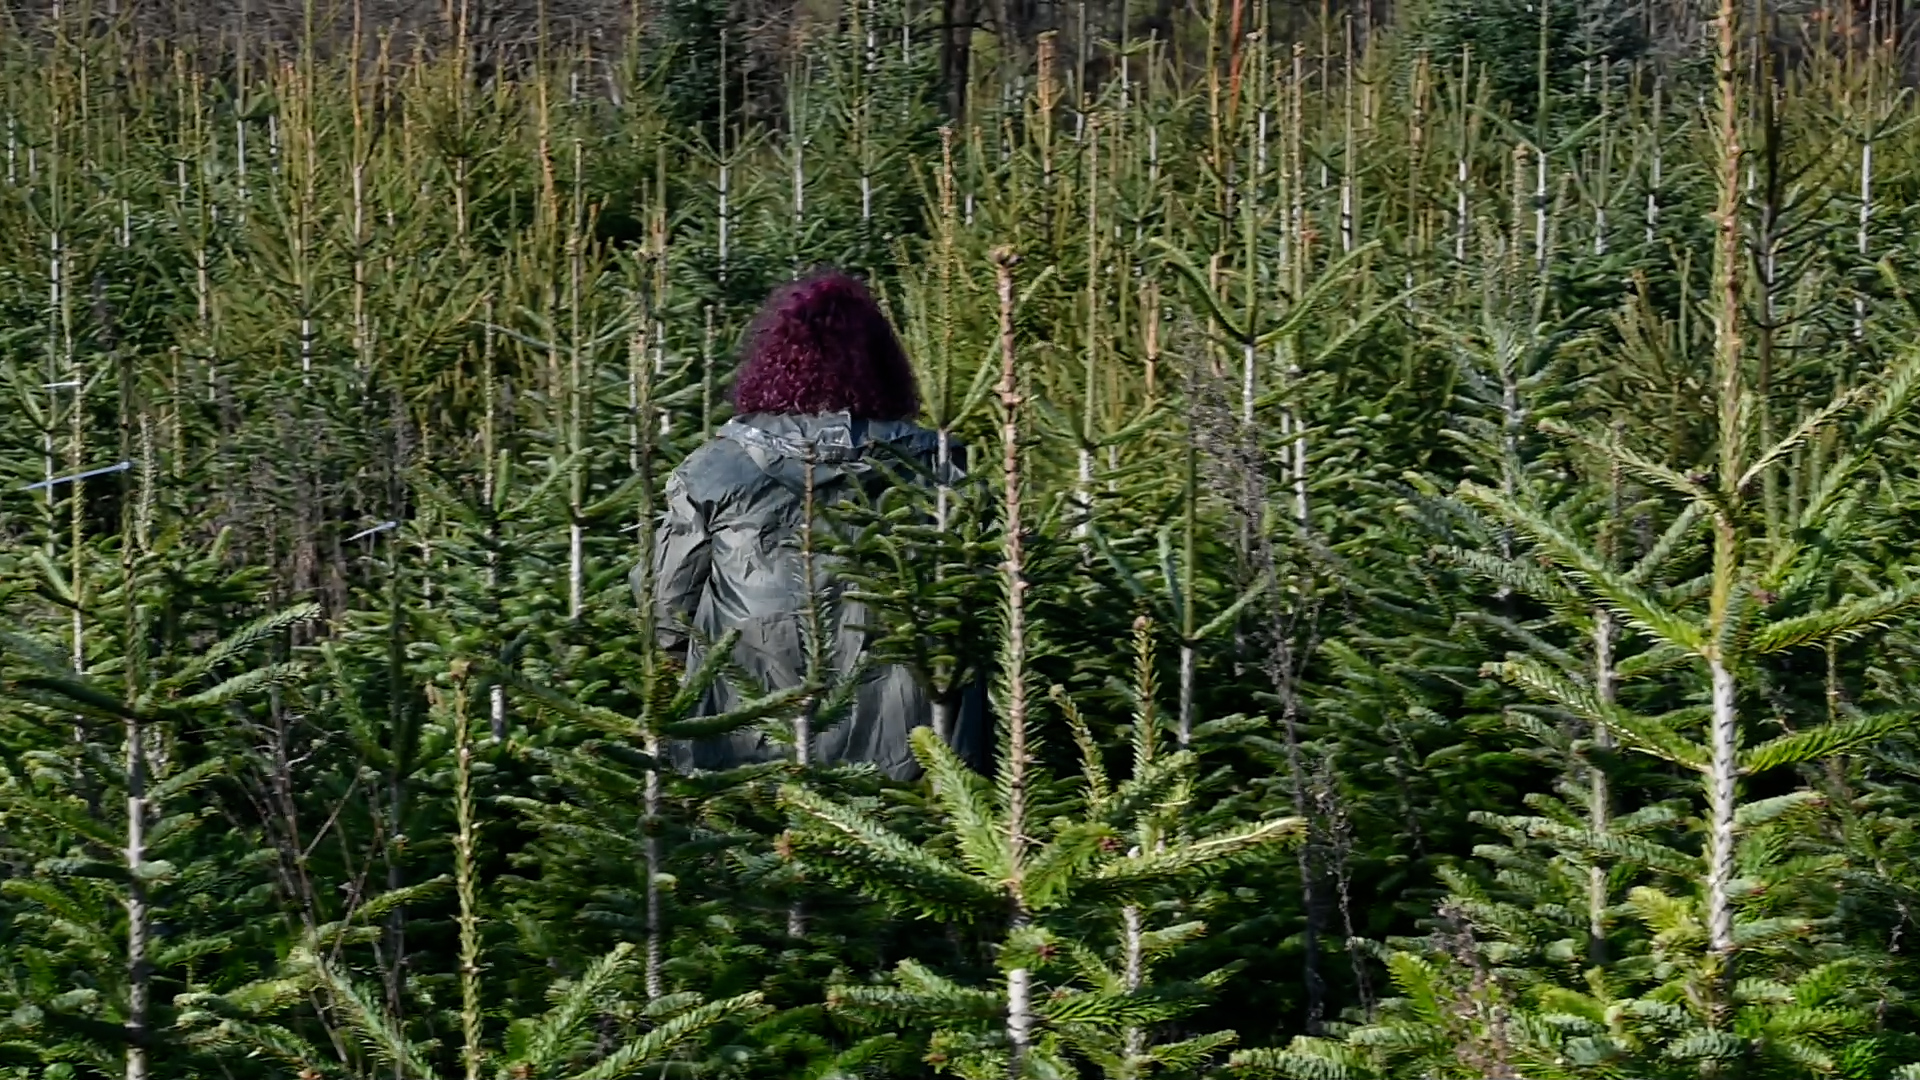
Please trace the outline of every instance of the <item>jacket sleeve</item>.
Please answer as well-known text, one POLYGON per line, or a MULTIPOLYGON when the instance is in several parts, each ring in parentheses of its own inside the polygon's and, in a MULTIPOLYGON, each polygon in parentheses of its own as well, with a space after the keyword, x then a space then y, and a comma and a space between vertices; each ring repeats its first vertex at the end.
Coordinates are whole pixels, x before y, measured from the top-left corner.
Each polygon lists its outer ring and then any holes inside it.
MULTIPOLYGON (((657 639, 662 648, 677 654, 685 651, 689 638, 686 628, 693 619, 711 570, 710 505, 692 496, 683 477, 677 472, 671 475, 666 486, 667 507, 655 536, 652 563, 654 586, 653 600, 657 639)), ((638 603, 645 604, 649 598, 639 594, 644 578, 637 566, 631 578, 638 603)))

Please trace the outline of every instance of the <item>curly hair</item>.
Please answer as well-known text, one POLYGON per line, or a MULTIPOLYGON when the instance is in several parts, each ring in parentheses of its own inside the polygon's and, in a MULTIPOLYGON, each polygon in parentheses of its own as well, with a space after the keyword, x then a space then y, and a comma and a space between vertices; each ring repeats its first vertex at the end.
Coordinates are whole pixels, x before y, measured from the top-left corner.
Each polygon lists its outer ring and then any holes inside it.
POLYGON ((834 269, 819 269, 777 288, 766 300, 748 330, 733 394, 736 412, 803 414, 843 411, 870 420, 906 420, 918 415, 920 402, 914 373, 894 330, 866 287, 856 278, 834 269))

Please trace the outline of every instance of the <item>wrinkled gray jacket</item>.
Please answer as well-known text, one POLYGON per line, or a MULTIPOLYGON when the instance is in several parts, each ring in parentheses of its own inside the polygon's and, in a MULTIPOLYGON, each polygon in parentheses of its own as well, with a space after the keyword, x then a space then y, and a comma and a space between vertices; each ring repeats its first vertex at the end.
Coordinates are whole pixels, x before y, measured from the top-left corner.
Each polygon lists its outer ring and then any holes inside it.
MULTIPOLYGON (((938 453, 937 434, 905 421, 866 421, 842 413, 805 416, 756 414, 737 417, 681 463, 666 484, 667 506, 653 552, 656 616, 662 646, 685 655, 689 675, 702 664, 703 645, 736 628, 740 631, 732 659, 752 678, 772 690, 798 685, 806 674, 804 569, 799 543, 810 443, 816 508, 850 497, 856 483, 874 494, 887 478, 868 458, 880 443, 933 467, 938 453)), ((911 728, 932 724, 932 705, 924 688, 906 667, 872 665, 865 671, 850 714, 813 739, 814 762, 867 761, 897 779, 911 779, 921 772, 908 741, 911 728)), ((677 768, 724 768, 786 757, 791 749, 752 728, 731 735, 668 747, 677 768)), ((829 628, 829 661, 838 676, 854 670, 868 644, 866 604, 840 599, 835 626, 829 628)), ((967 694, 950 740, 963 759, 980 764, 987 739, 984 692, 967 694)), ((707 694, 699 715, 719 715, 761 692, 752 682, 736 687, 723 677, 707 694)), ((838 598, 839 588, 824 557, 815 556, 815 586, 826 597, 838 598)), ((949 457, 958 476, 961 448, 950 443, 949 457)), ((641 603, 642 574, 636 566, 632 582, 641 603)))

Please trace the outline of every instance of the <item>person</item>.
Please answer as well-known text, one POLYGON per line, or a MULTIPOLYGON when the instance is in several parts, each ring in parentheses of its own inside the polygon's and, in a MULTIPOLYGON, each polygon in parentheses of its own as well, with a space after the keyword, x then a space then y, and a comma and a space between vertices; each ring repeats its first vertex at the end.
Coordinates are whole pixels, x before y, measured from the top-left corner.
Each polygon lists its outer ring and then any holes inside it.
MULTIPOLYGON (((943 463, 937 434, 913 422, 921 408, 915 376, 894 330, 862 282, 829 268, 792 281, 773 291, 748 328, 733 393, 735 416, 676 468, 665 485, 666 507, 652 556, 654 610, 660 643, 690 674, 702 666, 705 648, 729 631, 739 631, 731 659, 758 687, 722 677, 705 692, 696 714, 721 716, 761 693, 799 686, 807 677, 806 594, 802 538, 809 471, 816 508, 815 543, 824 539, 819 508, 863 490, 874 496, 907 470, 879 459, 893 452, 953 484, 963 472, 964 450, 951 441, 943 463)), ((816 555, 814 584, 833 623, 824 629, 832 680, 859 679, 844 718, 821 717, 825 729, 810 739, 812 763, 867 761, 895 779, 913 779, 921 771, 908 739, 912 728, 931 724, 932 700, 915 671, 870 660, 866 605, 840 596, 828 560, 816 555)), ((719 769, 789 757, 794 749, 756 724, 728 735, 670 744, 669 755, 677 769, 719 769)), ((964 696, 947 742, 977 768, 985 752, 985 693, 977 688, 964 696)), ((632 574, 637 600, 645 605, 642 568, 632 574)))

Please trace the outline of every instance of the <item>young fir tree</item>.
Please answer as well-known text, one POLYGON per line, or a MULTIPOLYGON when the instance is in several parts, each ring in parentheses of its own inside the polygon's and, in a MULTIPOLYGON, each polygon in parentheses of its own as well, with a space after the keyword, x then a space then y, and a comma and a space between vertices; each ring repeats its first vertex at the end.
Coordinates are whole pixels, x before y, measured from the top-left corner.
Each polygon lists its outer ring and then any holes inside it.
MULTIPOLYGON (((1023 397, 1015 363, 1013 257, 997 253, 1001 310, 1005 602, 998 700, 1002 733, 994 784, 974 773, 927 728, 914 732, 914 750, 927 772, 943 836, 937 844, 918 844, 863 810, 797 784, 782 793, 795 818, 789 848, 802 862, 906 915, 985 924, 995 947, 996 977, 986 986, 966 985, 913 961, 900 964, 890 986, 847 986, 838 992, 839 1007, 876 1022, 902 1021, 928 1031, 928 1061, 960 1076, 1017 1078, 1071 1075, 1076 1053, 1101 1059, 1124 1075, 1135 1075, 1154 1060, 1139 1031, 1182 1010, 1144 982, 1145 930, 1126 940, 1133 975, 1114 979, 1112 961, 1069 945, 1090 914, 1101 913, 1108 926, 1123 926, 1169 892, 1190 889, 1208 872, 1253 855, 1298 827, 1291 818, 1262 821, 1199 837, 1169 830, 1158 806, 1175 802, 1192 766, 1189 754, 1147 755, 1128 780, 1109 791, 1097 767, 1081 805, 1048 818, 1059 784, 1037 761, 1040 732, 1027 685, 1034 627, 1028 623, 1019 420, 1023 397)), ((1190 1063, 1217 1039, 1163 1049, 1166 1063, 1190 1063)), ((1159 720, 1150 714, 1137 737, 1153 747, 1159 720)))
POLYGON ((1831 858, 1807 843, 1820 795, 1806 786, 1764 798, 1742 798, 1742 787, 1781 769, 1812 765, 1911 725, 1912 713, 1898 706, 1846 705, 1806 716, 1766 690, 1784 654, 1870 635, 1920 598, 1913 584, 1871 585, 1840 577, 1832 553, 1848 546, 1853 497, 1873 481, 1879 442, 1909 404, 1920 369, 1908 358, 1870 386, 1844 392, 1806 413, 1792 432, 1771 442, 1756 440, 1774 403, 1753 389, 1741 326, 1740 157, 1732 12, 1722 8, 1718 129, 1721 158, 1713 337, 1714 461, 1665 463, 1619 435, 1551 421, 1545 428, 1660 495, 1672 525, 1637 565, 1622 567, 1605 547, 1579 536, 1564 506, 1544 506, 1532 484, 1501 490, 1469 482, 1460 491, 1528 548, 1524 561, 1479 560, 1492 578, 1556 606, 1597 612, 1588 664, 1545 642, 1492 669, 1607 741, 1664 763, 1683 783, 1684 799, 1617 817, 1604 813, 1605 787, 1587 789, 1588 814, 1542 799, 1539 818, 1491 817, 1513 840, 1494 851, 1508 900, 1457 876, 1450 939, 1424 954, 1400 950, 1388 961, 1404 996, 1339 1041, 1299 1040, 1289 1050, 1246 1055, 1243 1065, 1284 1075, 1363 1075, 1694 1076, 1846 1075, 1873 1055, 1871 976, 1860 955, 1832 932, 1831 858), (1755 495, 1769 474, 1791 469, 1812 471, 1792 519, 1779 528, 1755 495), (1596 858, 1639 878, 1617 905, 1580 896, 1595 884, 1596 858), (1621 690, 1635 679, 1665 683, 1666 694, 1622 700, 1621 690), (1577 911, 1599 919, 1600 941, 1579 932, 1577 911), (1770 704, 1783 730, 1764 738, 1763 706, 1770 704), (1618 917, 1633 930, 1612 938, 1603 920, 1618 917), (1703 565, 1697 576, 1666 576, 1693 561, 1703 565))
POLYGON ((273 645, 291 626, 315 618, 317 607, 305 603, 265 614, 262 573, 226 567, 225 533, 206 549, 183 542, 176 522, 155 522, 151 468, 142 466, 139 498, 128 498, 122 535, 85 544, 80 583, 47 559, 17 569, 39 575, 38 594, 61 601, 91 629, 85 670, 76 670, 65 626, 48 639, 44 622, 17 605, 7 613, 19 627, 2 638, 0 831, 11 853, 0 914, 9 924, 10 1035, 20 1056, 61 1070, 85 1067, 138 1080, 202 1061, 176 1028, 175 994, 238 985, 235 977, 273 948, 259 923, 271 854, 243 832, 208 829, 220 807, 207 793, 231 782, 250 748, 245 707, 274 684, 296 677, 298 665, 272 660, 273 645))
POLYGON ((451 1055, 466 1078, 564 1076, 580 1080, 624 1076, 674 1060, 704 1059, 703 1048, 717 1032, 764 1014, 761 993, 749 992, 712 1001, 696 992, 654 993, 649 950, 625 940, 585 963, 575 975, 553 978, 545 990, 550 1006, 537 1013, 500 1015, 502 999, 489 989, 488 924, 499 917, 477 872, 482 856, 474 753, 486 724, 476 705, 485 699, 474 661, 460 654, 478 642, 443 625, 448 658, 440 677, 429 686, 428 738, 449 742, 454 819, 452 884, 455 892, 459 967, 450 1027, 460 1033, 450 1047, 446 1037, 415 1035, 370 986, 339 963, 338 946, 392 905, 419 897, 419 887, 380 897, 347 923, 325 925, 296 944, 272 975, 227 992, 183 996, 181 1022, 197 1045, 217 1050, 238 1049, 317 1076, 345 1069, 347 1075, 427 1080, 447 1074, 444 1062, 451 1055), (310 996, 321 1001, 335 1048, 330 1052, 302 1035, 288 1013, 310 996))

